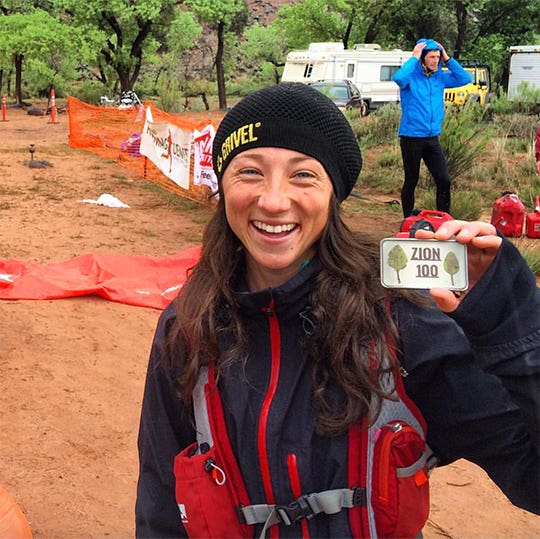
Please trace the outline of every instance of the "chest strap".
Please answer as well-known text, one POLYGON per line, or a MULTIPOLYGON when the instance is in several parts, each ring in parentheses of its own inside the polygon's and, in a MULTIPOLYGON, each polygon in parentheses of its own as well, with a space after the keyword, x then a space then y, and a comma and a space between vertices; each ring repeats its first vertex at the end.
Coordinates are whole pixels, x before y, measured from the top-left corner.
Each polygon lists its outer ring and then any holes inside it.
POLYGON ((241 521, 248 525, 265 524, 261 536, 265 536, 267 528, 278 523, 288 526, 293 525, 305 518, 309 519, 320 513, 333 514, 340 512, 344 508, 366 505, 366 491, 362 488, 342 488, 304 495, 296 499, 287 505, 257 504, 239 507, 241 521))

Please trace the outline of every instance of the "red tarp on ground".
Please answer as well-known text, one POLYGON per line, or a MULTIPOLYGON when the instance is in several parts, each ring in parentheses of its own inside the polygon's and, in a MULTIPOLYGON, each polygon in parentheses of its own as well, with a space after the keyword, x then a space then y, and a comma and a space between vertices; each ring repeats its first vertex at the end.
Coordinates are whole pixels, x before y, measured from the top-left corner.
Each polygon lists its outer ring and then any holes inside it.
POLYGON ((135 255, 95 254, 86 254, 60 263, 32 264, 10 259, 0 259, 0 299, 9 300, 28 300, 55 299, 95 294, 112 301, 138 306, 162 309, 177 295, 186 278, 186 272, 197 263, 200 255, 200 246, 166 257, 148 257, 135 255))

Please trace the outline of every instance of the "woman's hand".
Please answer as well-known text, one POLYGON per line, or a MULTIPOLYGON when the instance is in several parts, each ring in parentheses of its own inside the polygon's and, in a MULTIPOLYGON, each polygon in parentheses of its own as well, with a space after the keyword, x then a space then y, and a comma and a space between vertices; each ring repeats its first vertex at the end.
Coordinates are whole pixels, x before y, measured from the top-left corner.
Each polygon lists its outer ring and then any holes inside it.
POLYGON ((502 238, 498 236, 495 227, 488 223, 477 221, 450 220, 443 223, 436 232, 432 232, 424 230, 418 230, 414 236, 419 239, 428 239, 447 240, 454 239, 459 242, 467 245, 469 286, 467 291, 459 293, 444 289, 436 288, 431 289, 430 293, 439 307, 444 312, 450 312, 455 310, 465 295, 483 275, 494 259, 502 242, 502 238))

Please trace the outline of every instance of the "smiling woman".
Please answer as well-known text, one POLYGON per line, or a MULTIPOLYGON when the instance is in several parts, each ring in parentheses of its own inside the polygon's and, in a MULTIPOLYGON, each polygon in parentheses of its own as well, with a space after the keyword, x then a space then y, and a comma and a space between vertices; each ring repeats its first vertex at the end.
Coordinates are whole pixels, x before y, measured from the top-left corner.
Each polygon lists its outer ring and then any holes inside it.
MULTIPOLYGON (((430 295, 381 286, 379 245, 363 233, 353 233, 342 218, 341 206, 358 180, 362 162, 359 145, 345 116, 326 95, 304 84, 285 83, 250 94, 228 112, 214 137, 213 158, 220 194, 218 206, 204 233, 200 259, 179 294, 160 316, 148 367, 139 434, 140 471, 136 507, 137 537, 308 537, 417 537, 427 520, 429 508, 429 474, 435 463, 446 464, 463 457, 481 465, 515 505, 539 512, 539 453, 540 298, 534 277, 516 249, 488 223, 446 220, 437 231, 415 233, 429 244, 454 238, 468 253, 469 290, 459 298, 447 289, 432 289, 430 295)), ((434 246, 422 256, 437 252, 434 246)))
POLYGON ((227 219, 231 228, 246 249, 246 262, 248 285, 252 291, 278 286, 294 276, 303 261, 310 260, 314 254, 314 245, 322 233, 328 219, 329 207, 333 189, 328 175, 319 161, 294 151, 281 148, 269 148, 264 150, 253 148, 235 156, 223 175, 222 184, 226 205, 227 219))

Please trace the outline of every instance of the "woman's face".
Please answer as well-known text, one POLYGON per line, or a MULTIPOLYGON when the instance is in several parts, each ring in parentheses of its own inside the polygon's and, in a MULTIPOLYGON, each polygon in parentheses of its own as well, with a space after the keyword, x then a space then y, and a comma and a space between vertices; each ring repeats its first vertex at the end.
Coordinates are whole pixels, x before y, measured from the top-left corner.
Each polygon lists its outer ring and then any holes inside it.
POLYGON ((298 272, 301 264, 312 257, 315 251, 314 244, 321 234, 329 218, 329 205, 333 190, 329 176, 320 162, 301 153, 287 149, 262 147, 245 151, 234 157, 226 169, 222 179, 222 187, 228 223, 246 249, 248 282, 252 291, 282 284, 298 272))

